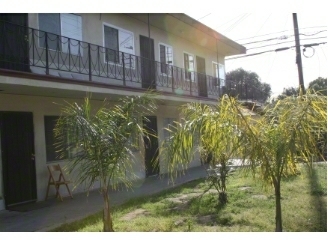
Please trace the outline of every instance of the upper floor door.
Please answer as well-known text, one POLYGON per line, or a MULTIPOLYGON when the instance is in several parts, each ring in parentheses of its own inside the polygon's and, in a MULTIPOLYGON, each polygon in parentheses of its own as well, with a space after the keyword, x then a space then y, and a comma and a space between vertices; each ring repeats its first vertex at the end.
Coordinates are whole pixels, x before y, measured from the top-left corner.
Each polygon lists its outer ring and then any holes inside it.
POLYGON ((140 49, 141 63, 140 61, 141 66, 141 70, 142 88, 156 89, 156 73, 155 68, 156 70, 156 64, 154 54, 154 40, 145 36, 140 35, 140 49))
POLYGON ((29 72, 29 49, 28 38, 28 14, 13 14, 0 14, 0 68, 21 71, 29 72))
POLYGON ((199 96, 206 97, 208 96, 207 89, 207 84, 205 72, 206 72, 205 65, 205 59, 201 57, 197 56, 196 55, 197 72, 198 90, 198 92, 199 96))

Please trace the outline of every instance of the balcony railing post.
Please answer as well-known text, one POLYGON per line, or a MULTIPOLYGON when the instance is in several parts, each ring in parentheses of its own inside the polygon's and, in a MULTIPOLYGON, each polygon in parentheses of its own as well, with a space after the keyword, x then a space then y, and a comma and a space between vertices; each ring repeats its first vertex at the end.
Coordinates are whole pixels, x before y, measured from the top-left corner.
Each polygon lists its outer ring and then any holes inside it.
POLYGON ((34 31, 36 30, 32 29, 32 46, 31 44, 32 52, 32 65, 34 65, 35 61, 35 52, 34 54, 35 50, 35 39, 34 34, 35 36, 34 31))
POLYGON ((70 38, 68 38, 68 55, 69 67, 69 71, 71 71, 71 67, 70 63, 71 57, 71 51, 70 38))
POLYGON ((123 85, 126 86, 125 75, 125 63, 124 54, 122 51, 121 55, 122 53, 122 59, 123 73, 123 85))
POLYGON ((48 44, 48 35, 46 31, 45 34, 45 38, 46 54, 46 74, 49 75, 49 64, 48 49, 49 51, 48 44))
POLYGON ((190 72, 190 79, 189 77, 190 81, 189 84, 190 82, 190 95, 192 95, 192 78, 191 73, 193 72, 190 72))
POLYGON ((91 66, 91 61, 92 63, 91 58, 91 46, 89 42, 88 44, 88 53, 89 67, 89 81, 92 81, 92 77, 91 66))
POLYGON ((171 66, 171 71, 172 85, 172 91, 174 94, 174 81, 173 70, 173 66, 171 66))

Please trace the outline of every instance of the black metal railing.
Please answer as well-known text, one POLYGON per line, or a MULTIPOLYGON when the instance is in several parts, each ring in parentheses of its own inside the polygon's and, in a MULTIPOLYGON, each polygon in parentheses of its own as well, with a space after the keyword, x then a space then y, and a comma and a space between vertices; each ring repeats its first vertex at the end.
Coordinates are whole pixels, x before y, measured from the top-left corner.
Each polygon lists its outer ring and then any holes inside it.
POLYGON ((224 80, 208 75, 186 70, 182 68, 162 63, 135 55, 122 52, 93 44, 28 27, 16 25, 8 22, 0 22, 0 68, 43 73, 49 75, 55 74, 59 76, 92 81, 98 81, 109 84, 116 84, 129 87, 151 88, 161 91, 177 94, 217 98, 224 93, 235 95, 246 93, 239 90, 237 86, 224 80))

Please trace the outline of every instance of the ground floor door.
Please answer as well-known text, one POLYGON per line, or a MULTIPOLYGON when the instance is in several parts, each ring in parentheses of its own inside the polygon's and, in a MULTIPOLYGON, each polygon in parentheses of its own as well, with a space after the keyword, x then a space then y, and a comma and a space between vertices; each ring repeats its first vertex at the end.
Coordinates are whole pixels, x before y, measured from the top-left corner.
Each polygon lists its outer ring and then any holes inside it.
POLYGON ((207 92, 207 85, 205 71, 206 73, 205 64, 205 59, 201 57, 196 56, 197 69, 197 73, 198 89, 199 96, 206 97, 207 97, 208 93, 207 92))
POLYGON ((149 136, 149 138, 145 137, 144 139, 145 147, 145 161, 146 177, 159 174, 158 147, 158 142, 157 135, 158 137, 157 124, 157 120, 156 116, 148 116, 143 119, 143 124, 145 129, 146 129, 154 136, 149 136))
POLYGON ((28 112, 0 112, 0 126, 2 167, 4 194, 6 208, 15 205, 36 201, 37 197, 36 186, 36 176, 34 150, 33 113, 28 112))

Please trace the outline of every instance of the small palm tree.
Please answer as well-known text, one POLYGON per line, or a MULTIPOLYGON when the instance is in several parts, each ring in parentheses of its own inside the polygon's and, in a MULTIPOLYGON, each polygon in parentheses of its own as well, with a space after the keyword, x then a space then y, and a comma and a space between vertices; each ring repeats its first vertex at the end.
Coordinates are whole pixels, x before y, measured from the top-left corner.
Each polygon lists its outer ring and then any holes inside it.
POLYGON ((77 184, 86 183, 89 188, 98 180, 100 183, 100 189, 104 200, 103 217, 103 231, 114 231, 110 207, 109 187, 116 189, 120 183, 130 187, 133 175, 133 153, 131 150, 137 146, 139 142, 143 140, 143 136, 147 137, 150 133, 144 129, 140 119, 145 115, 152 115, 156 107, 154 95, 150 92, 142 96, 126 97, 122 98, 117 105, 111 107, 105 102, 95 112, 91 106, 90 98, 86 97, 82 105, 75 103, 68 103, 63 107, 61 116, 57 122, 54 131, 55 136, 57 140, 56 146, 61 157, 67 156, 67 153, 71 153, 68 158, 69 163, 68 167, 69 173, 76 169, 78 172, 77 184))
POLYGON ((209 178, 211 185, 215 187, 218 191, 218 200, 223 204, 227 203, 226 182, 229 172, 229 159, 235 156, 240 145, 240 134, 235 124, 238 117, 237 111, 233 114, 231 106, 231 100, 237 104, 237 102, 225 95, 216 105, 205 105, 198 103, 190 103, 181 107, 182 117, 182 123, 175 122, 175 125, 165 129, 171 132, 171 139, 162 148, 162 157, 168 164, 169 173, 173 174, 173 177, 177 175, 178 166, 185 169, 195 157, 198 152, 202 160, 209 163, 210 167, 209 178))
MULTIPOLYGON (((317 141, 327 129, 327 97, 313 93, 309 91, 306 95, 296 97, 290 96, 278 101, 273 107, 269 106, 264 110, 264 114, 256 120, 244 116, 240 113, 240 119, 235 123, 241 131, 243 144, 240 152, 245 164, 266 184, 273 185, 275 194, 276 210, 276 231, 282 232, 281 193, 281 180, 284 176, 297 173, 297 168, 296 163, 300 161, 310 163, 312 156, 317 156, 321 154, 317 141)), ((236 109, 239 110, 235 105, 230 105, 236 109)))
MULTIPOLYGON (((182 107, 182 123, 176 122, 175 126, 167 129, 173 133, 169 143, 163 147, 162 152, 163 158, 168 162, 170 174, 176 175, 177 166, 187 167, 194 157, 197 151, 205 158, 210 155, 210 165, 215 167, 217 165, 225 166, 230 158, 237 157, 241 158, 247 170, 251 171, 255 178, 259 177, 264 183, 273 185, 275 193, 276 211, 276 231, 282 231, 281 194, 281 180, 283 176, 296 173, 297 169, 296 163, 301 160, 309 163, 312 156, 320 155, 317 142, 327 130, 327 97, 309 92, 305 95, 297 97, 287 97, 266 108, 261 117, 253 117, 234 99, 224 96, 219 101, 217 106, 213 106, 191 103, 182 107)), ((223 202, 226 195, 225 180, 221 179, 219 185, 220 189, 219 196, 223 202)))

